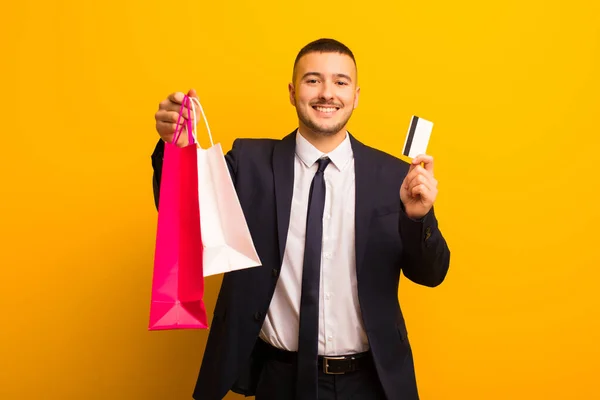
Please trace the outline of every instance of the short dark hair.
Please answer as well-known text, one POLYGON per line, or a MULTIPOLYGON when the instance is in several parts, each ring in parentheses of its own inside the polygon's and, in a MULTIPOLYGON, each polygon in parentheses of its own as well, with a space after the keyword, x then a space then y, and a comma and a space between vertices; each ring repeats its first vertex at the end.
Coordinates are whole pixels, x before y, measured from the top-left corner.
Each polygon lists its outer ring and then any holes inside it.
POLYGON ((351 50, 347 46, 340 42, 334 39, 326 38, 322 38, 311 42, 302 48, 297 55, 294 64, 294 72, 293 76, 295 77, 296 66, 301 57, 307 54, 316 52, 323 53, 337 53, 349 56, 353 61, 356 67, 356 61, 354 56, 351 50))

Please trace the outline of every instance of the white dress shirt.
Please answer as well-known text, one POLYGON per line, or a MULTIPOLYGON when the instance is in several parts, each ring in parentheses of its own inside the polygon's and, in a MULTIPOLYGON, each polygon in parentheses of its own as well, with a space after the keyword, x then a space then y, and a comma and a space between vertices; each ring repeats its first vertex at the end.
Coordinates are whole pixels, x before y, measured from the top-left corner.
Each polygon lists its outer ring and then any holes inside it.
POLYGON ((353 152, 348 134, 343 142, 334 150, 328 154, 321 153, 297 131, 294 173, 294 185, 289 228, 280 276, 260 334, 261 338, 275 347, 290 351, 297 351, 298 345, 299 319, 305 240, 307 211, 311 182, 317 170, 317 159, 328 156, 331 160, 324 173, 326 192, 323 226, 319 310, 319 355, 343 355, 367 351, 369 347, 363 324, 358 300, 355 253, 355 176, 353 152))

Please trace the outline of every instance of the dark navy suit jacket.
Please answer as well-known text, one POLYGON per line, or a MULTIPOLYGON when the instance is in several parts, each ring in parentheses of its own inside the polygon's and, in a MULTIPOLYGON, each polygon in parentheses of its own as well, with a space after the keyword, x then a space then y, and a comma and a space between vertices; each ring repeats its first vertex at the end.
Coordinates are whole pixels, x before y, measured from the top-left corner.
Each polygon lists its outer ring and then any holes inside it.
MULTIPOLYGON (((419 221, 411 220, 405 213, 399 195, 400 186, 409 169, 407 162, 362 144, 350 135, 355 162, 355 242, 358 296, 366 332, 378 375, 389 400, 418 400, 413 360, 405 323, 398 300, 400 272, 417 284, 433 287, 443 282, 449 267, 450 251, 439 229, 433 209, 419 221)), ((281 140, 261 139, 237 139, 225 157, 262 266, 225 274, 215 307, 211 328, 194 394, 194 399, 213 400, 222 399, 229 390, 246 395, 253 395, 263 362, 255 346, 277 282, 285 248, 289 222, 294 180, 295 131, 281 140)), ((160 140, 152 156, 155 201, 158 202, 164 144, 160 140)))

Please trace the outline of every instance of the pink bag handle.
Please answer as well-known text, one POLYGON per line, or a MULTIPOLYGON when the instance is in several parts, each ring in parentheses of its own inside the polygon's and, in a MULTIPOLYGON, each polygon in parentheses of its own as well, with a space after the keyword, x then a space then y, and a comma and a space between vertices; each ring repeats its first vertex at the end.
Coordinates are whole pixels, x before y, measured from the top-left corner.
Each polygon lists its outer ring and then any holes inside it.
POLYGON ((190 102, 189 97, 185 94, 183 99, 182 104, 179 111, 178 118, 175 131, 173 137, 172 144, 176 144, 180 136, 183 129, 183 125, 179 125, 182 115, 183 108, 186 106, 188 107, 187 112, 188 110, 188 117, 186 121, 186 125, 188 137, 188 143, 191 144, 195 143, 194 138, 192 133, 193 127, 191 119, 190 108, 189 109, 190 102))

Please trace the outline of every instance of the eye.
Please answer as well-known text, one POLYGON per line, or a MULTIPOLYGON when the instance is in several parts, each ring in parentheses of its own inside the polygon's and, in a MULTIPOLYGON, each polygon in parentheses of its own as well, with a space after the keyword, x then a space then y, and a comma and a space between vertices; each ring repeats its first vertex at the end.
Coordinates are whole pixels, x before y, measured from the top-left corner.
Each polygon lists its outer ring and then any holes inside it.
POLYGON ((349 84, 345 81, 340 81, 342 80, 336 82, 337 85, 343 85, 341 86, 345 85, 347 85, 349 84))
POLYGON ((317 83, 317 79, 308 79, 306 82, 310 84, 314 84, 317 83))

